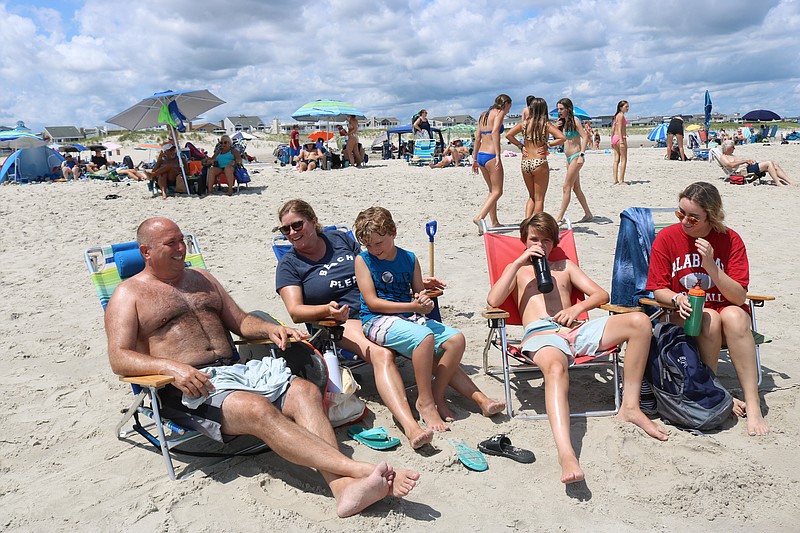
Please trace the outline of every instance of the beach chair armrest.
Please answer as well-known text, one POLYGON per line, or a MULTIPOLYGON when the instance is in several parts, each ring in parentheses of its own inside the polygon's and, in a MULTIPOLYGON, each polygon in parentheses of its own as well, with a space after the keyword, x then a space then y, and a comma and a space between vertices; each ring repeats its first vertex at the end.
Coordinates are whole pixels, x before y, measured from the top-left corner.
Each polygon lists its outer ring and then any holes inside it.
POLYGON ((425 289, 425 292, 429 298, 437 298, 443 295, 444 291, 440 289, 425 289))
POLYGON ((747 294, 746 297, 747 300, 751 300, 755 302, 775 301, 776 297, 768 295, 761 295, 747 294))
POLYGON ((656 299, 652 298, 639 298, 639 304, 643 306, 648 306, 657 307, 666 310, 673 310, 674 306, 670 303, 659 303, 656 299))
POLYGON ((145 375, 143 376, 121 376, 119 379, 124 382, 143 387, 153 387, 160 388, 172 383, 176 380, 173 376, 161 375, 145 375))
POLYGON ((483 317, 490 320, 493 319, 505 319, 509 318, 510 314, 506 311, 498 308, 490 307, 483 311, 482 314, 483 317))
POLYGON ((634 312, 638 312, 642 311, 642 307, 638 306, 625 306, 614 304, 604 304, 600 306, 600 309, 607 311, 612 314, 622 314, 634 312))

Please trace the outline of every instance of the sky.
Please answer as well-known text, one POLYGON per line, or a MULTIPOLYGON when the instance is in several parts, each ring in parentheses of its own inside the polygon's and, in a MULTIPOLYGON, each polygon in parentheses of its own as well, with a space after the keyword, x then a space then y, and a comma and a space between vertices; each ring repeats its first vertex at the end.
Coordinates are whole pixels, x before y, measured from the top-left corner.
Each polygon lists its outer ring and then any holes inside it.
POLYGON ((368 117, 396 117, 404 124, 422 107, 433 117, 465 113, 477 118, 503 92, 514 99, 512 113, 520 113, 527 94, 544 97, 552 109, 559 98, 566 97, 593 116, 614 114, 618 100, 630 101, 629 117, 702 113, 705 90, 709 89, 716 113, 743 113, 753 109, 770 109, 785 117, 800 116, 800 57, 797 37, 800 33, 800 0, 719 0, 656 2, 650 0, 570 1, 515 0, 511 2, 455 0, 317 0, 313 1, 233 0, 210 2, 191 0, 46 0, 0 0, 0 125, 13 126, 20 119, 33 130, 62 125, 94 127, 153 93, 168 90, 207 89, 227 102, 204 115, 209 122, 238 114, 257 115, 267 123, 276 117, 286 123, 297 108, 315 99, 330 98, 353 104, 368 117))

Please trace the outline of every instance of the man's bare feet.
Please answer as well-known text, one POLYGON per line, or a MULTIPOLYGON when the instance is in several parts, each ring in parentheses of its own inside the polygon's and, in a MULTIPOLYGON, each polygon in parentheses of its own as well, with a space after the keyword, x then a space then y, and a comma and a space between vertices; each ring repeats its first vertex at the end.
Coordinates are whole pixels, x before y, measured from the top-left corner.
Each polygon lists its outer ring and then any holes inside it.
POLYGON ((484 417, 490 417, 502 412, 506 406, 504 402, 493 400, 487 397, 486 400, 478 403, 478 404, 484 417))
POLYGON ((561 483, 568 484, 578 482, 585 479, 585 474, 581 468, 577 458, 573 455, 563 458, 559 458, 559 462, 562 467, 561 483))
POLYGON ((769 434, 769 429, 768 425, 759 411, 748 413, 746 403, 734 398, 733 400, 734 404, 733 413, 740 417, 747 417, 748 434, 751 436, 763 436, 769 434))
POLYGON ((661 441, 667 441, 669 435, 665 428, 657 424, 646 416, 638 407, 629 409, 623 406, 616 416, 618 420, 631 423, 637 426, 650 436, 661 441))
POLYGON ((433 439, 433 431, 430 429, 424 429, 418 426, 414 430, 410 431, 405 434, 413 450, 418 449, 427 444, 431 443, 433 439))
POLYGON ((360 512, 389 494, 393 483, 397 479, 397 475, 389 465, 382 461, 366 478, 353 479, 343 487, 337 497, 337 515, 341 518, 352 516, 360 512))
POLYGON ((431 404, 430 406, 424 406, 417 401, 416 406, 417 410, 426 424, 428 428, 436 432, 440 432, 449 431, 450 429, 446 424, 439 414, 435 404, 431 404))
POLYGON ((390 485, 390 495, 396 497, 403 497, 407 496, 417 483, 420 477, 420 473, 412 470, 400 469, 394 471, 395 476, 390 485))

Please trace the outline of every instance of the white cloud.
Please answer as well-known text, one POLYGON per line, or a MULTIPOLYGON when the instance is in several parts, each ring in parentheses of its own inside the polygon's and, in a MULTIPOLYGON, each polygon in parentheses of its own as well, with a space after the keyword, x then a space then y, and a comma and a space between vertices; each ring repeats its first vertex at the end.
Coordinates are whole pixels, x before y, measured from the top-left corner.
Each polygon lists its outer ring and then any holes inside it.
POLYGON ((479 114, 501 92, 512 95, 517 113, 527 93, 544 97, 552 105, 565 95, 592 114, 611 114, 618 99, 630 99, 633 115, 701 113, 703 92, 708 88, 719 112, 744 112, 753 107, 769 108, 788 116, 800 114, 797 92, 800 68, 795 42, 800 29, 800 2, 789 0, 754 2, 744 0, 656 3, 645 0, 580 0, 564 5, 535 0, 506 4, 486 1, 432 0, 384 1, 356 0, 277 1, 231 0, 202 9, 192 0, 110 3, 104 0, 26 3, 0 0, 0 124, 9 125, 20 119, 34 127, 68 124, 92 127, 156 91, 207 88, 228 102, 206 115, 211 120, 239 113, 286 119, 302 103, 326 96, 351 102, 370 116, 394 115, 403 120, 423 106, 434 116, 455 113, 479 114))

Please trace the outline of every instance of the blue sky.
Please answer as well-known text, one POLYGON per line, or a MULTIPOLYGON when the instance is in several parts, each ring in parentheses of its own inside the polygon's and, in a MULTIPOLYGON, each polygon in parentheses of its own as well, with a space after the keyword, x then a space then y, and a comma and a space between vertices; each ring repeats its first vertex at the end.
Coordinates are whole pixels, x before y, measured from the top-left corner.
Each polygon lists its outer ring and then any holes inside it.
POLYGON ((257 115, 268 122, 275 116, 285 121, 302 104, 322 97, 349 101, 369 116, 395 116, 406 122, 422 106, 433 116, 464 113, 476 116, 500 93, 510 94, 518 113, 527 94, 544 97, 552 108, 565 95, 592 115, 612 114, 619 99, 630 100, 632 116, 702 112, 704 91, 710 89, 716 112, 731 113, 766 107, 784 116, 800 115, 800 61, 796 43, 800 30, 800 3, 796 0, 719 0, 660 2, 637 0, 550 2, 531 0, 509 2, 449 0, 319 0, 313 1, 231 0, 211 4, 194 0, 111 2, 107 0, 0 1, 0 125, 13 125, 19 119, 35 130, 47 125, 94 126, 157 91, 207 88, 228 102, 206 114, 211 121, 233 114, 257 115))

